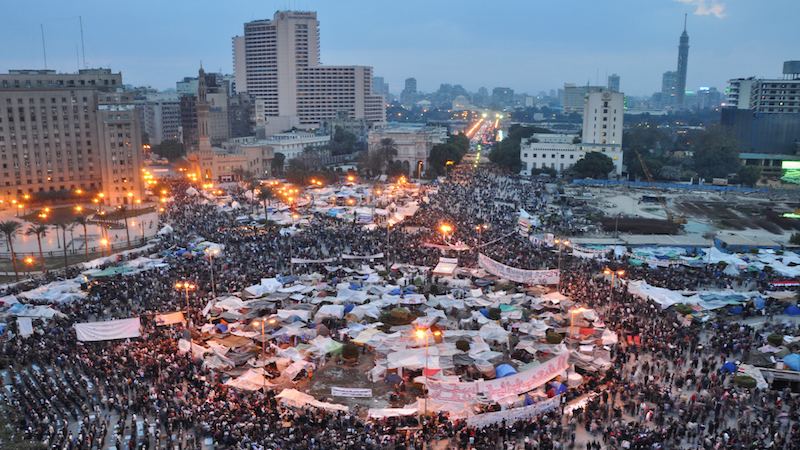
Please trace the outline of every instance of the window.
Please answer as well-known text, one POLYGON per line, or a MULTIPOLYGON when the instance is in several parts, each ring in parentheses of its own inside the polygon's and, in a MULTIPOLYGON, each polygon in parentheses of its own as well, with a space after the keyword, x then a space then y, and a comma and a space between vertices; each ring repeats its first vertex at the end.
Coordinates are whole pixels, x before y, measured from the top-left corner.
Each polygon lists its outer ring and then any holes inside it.
MULTIPOLYGON (((528 158, 528 154, 526 153, 524 153, 523 156, 524 158, 528 158)), ((0 138, 1 141, 3 139, 1 138, 0 138)))

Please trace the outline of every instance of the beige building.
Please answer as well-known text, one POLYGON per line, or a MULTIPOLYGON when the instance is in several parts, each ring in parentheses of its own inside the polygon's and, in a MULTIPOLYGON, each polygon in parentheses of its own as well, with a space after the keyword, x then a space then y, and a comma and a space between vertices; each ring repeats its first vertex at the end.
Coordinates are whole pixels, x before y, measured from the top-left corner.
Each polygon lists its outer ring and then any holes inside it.
POLYGON ((421 126, 404 125, 395 127, 390 127, 370 131, 368 139, 368 148, 370 152, 380 151, 381 141, 386 138, 392 139, 397 150, 397 155, 392 159, 402 162, 403 168, 409 175, 416 176, 420 173, 424 174, 427 166, 427 159, 434 146, 447 141, 447 128, 438 126, 421 126))
POLYGON ((296 117, 302 128, 317 129, 322 121, 335 119, 337 111, 344 110, 354 119, 364 119, 376 126, 384 126, 386 122, 385 111, 385 96, 372 93, 372 68, 364 66, 326 66, 320 64, 319 37, 319 24, 315 12, 277 11, 272 20, 259 20, 244 24, 244 36, 233 37, 235 85, 238 92, 247 92, 263 100, 262 108, 264 117, 296 117))
POLYGON ((71 74, 57 73, 53 70, 12 70, 7 74, 0 74, 0 104, 5 107, 5 114, 0 115, 0 199, 16 199, 26 195, 48 192, 81 190, 103 192, 105 205, 123 205, 145 197, 142 175, 142 150, 139 114, 135 109, 133 94, 124 92, 121 73, 112 73, 110 69, 87 69, 71 74))

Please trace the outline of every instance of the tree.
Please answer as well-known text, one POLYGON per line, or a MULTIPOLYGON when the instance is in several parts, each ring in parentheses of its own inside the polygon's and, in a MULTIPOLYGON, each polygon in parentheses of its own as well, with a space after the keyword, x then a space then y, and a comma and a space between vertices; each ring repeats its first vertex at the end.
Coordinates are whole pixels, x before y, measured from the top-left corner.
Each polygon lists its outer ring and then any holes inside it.
POLYGON ((470 148, 470 141, 468 137, 462 133, 458 133, 449 137, 447 143, 453 145, 458 149, 462 156, 468 152, 470 148))
POLYGON ((599 179, 606 179, 609 173, 614 170, 613 160, 601 152, 588 152, 584 157, 575 164, 574 169, 581 177, 599 179))
POLYGON ((285 154, 278 152, 274 154, 274 157, 271 163, 271 167, 273 175, 282 173, 284 169, 285 158, 285 154))
POLYGON ((38 243, 40 258, 41 270, 43 274, 45 271, 43 256, 41 241, 41 237, 46 235, 47 225, 41 224, 31 224, 25 234, 29 236, 36 235, 38 243))
POLYGON ((129 229, 128 225, 127 218, 128 209, 126 205, 119 205, 118 209, 123 219, 126 232, 127 240, 127 247, 129 251, 131 248, 129 229))
POLYGON ((445 174, 447 168, 447 164, 450 160, 454 166, 460 163, 462 156, 458 147, 449 143, 444 144, 438 144, 433 147, 428 158, 429 170, 433 171, 438 176, 445 174))
POLYGON ((155 146, 152 150, 152 152, 157 154, 172 161, 182 156, 184 152, 183 144, 178 142, 172 141, 162 141, 159 145, 155 146))
POLYGON ((750 187, 755 187, 755 185, 759 180, 761 176, 761 168, 756 166, 748 165, 742 165, 737 173, 738 177, 742 183, 742 184, 752 186, 750 187))
POLYGON ((333 155, 339 155, 350 154, 354 152, 358 143, 358 137, 354 134, 337 125, 335 126, 333 138, 330 143, 331 151, 333 155))
POLYGON ((676 181, 680 180, 681 176, 681 172, 677 167, 664 165, 660 168, 657 173, 657 177, 662 180, 676 181))
POLYGON ((63 247, 64 253, 64 264, 65 271, 68 267, 67 247, 66 242, 66 232, 69 224, 64 222, 58 222, 54 224, 57 228, 57 229, 61 229, 62 233, 63 241, 65 243, 63 247))
POLYGON ((271 201, 274 197, 273 191, 269 188, 265 187, 261 187, 257 196, 258 199, 263 203, 265 214, 265 223, 268 222, 268 214, 267 203, 271 201))
POLYGON ((796 233, 793 233, 789 239, 789 243, 795 245, 800 245, 800 232, 796 233))
POLYGON ((385 166, 388 172, 389 165, 392 161, 393 157, 398 156, 398 151, 394 140, 390 138, 384 138, 380 140, 380 145, 378 151, 381 156, 381 159, 385 162, 385 166))
POLYGON ((19 281, 19 277, 17 264, 16 257, 13 245, 13 240, 16 236, 17 231, 19 231, 22 227, 22 223, 15 221, 7 221, 3 222, 0 222, 0 230, 6 237, 7 241, 9 244, 12 255, 12 259, 15 271, 16 281, 19 281))
POLYGON ((360 172, 366 172, 369 178, 376 176, 380 173, 383 162, 381 155, 376 151, 362 151, 358 159, 357 167, 360 172))
POLYGON ((693 159, 695 169, 702 177, 725 177, 729 174, 737 172, 741 165, 738 151, 739 143, 728 130, 721 126, 715 126, 703 131, 696 131, 686 136, 689 147, 694 153, 693 159))
POLYGON ((73 218, 73 222, 74 224, 82 226, 84 230, 84 235, 86 260, 88 263, 89 259, 88 244, 88 239, 87 226, 89 222, 88 220, 88 216, 84 215, 79 215, 73 218))

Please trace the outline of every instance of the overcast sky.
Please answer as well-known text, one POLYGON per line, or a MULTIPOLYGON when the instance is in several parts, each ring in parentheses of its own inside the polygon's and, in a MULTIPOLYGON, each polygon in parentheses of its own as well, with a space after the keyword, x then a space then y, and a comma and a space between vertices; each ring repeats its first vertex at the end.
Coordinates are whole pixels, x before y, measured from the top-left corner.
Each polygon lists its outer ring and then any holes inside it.
POLYGON ((648 95, 660 90, 662 72, 676 69, 678 40, 683 28, 684 13, 688 13, 689 54, 687 91, 710 85, 724 91, 728 79, 749 76, 780 77, 784 60, 800 59, 800 46, 794 32, 800 15, 799 0, 770 0, 764 4, 750 0, 501 0, 492 2, 437 0, 341 0, 275 1, 235 0, 228 2, 199 0, 69 1, 4 2, 0 70, 44 67, 41 26, 43 24, 48 68, 73 73, 80 67, 81 38, 78 16, 82 16, 87 67, 109 67, 122 73, 124 83, 166 89, 185 76, 196 76, 201 60, 206 71, 233 72, 231 36, 243 34, 243 22, 272 18, 276 10, 310 10, 319 13, 322 64, 373 66, 375 75, 385 77, 393 93, 400 93, 405 78, 416 77, 419 91, 435 91, 441 83, 461 84, 469 91, 500 86, 531 94, 561 87, 568 82, 584 85, 615 73, 621 76, 621 90, 630 95, 648 95))

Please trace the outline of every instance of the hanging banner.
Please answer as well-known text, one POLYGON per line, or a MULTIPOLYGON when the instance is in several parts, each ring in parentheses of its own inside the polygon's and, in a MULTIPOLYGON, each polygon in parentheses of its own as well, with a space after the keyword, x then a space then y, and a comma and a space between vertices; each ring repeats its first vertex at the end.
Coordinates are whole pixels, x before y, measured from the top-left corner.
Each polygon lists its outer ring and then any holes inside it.
POLYGON ((324 263, 322 264, 334 262, 335 260, 334 258, 330 258, 317 260, 308 259, 296 258, 291 258, 291 263, 294 264, 303 264, 322 263, 324 263))
POLYGON ((467 420, 467 426, 480 428, 505 422, 509 426, 518 420, 532 419, 555 408, 560 404, 562 399, 560 395, 538 403, 520 408, 515 408, 496 412, 479 414, 469 417, 467 420))
POLYGON ((331 387, 331 396, 338 396, 356 398, 369 398, 373 397, 372 389, 343 388, 341 387, 331 387))
POLYGON ((158 325, 168 325, 176 323, 181 323, 185 321, 183 313, 179 311, 180 312, 176 312, 164 314, 159 314, 155 316, 155 323, 158 327, 158 325))
POLYGON ((546 285, 559 283, 559 272, 557 269, 543 270, 529 270, 514 268, 495 261, 481 253, 479 256, 479 266, 488 272, 496 276, 520 283, 546 285))
POLYGON ((470 249, 470 247, 466 245, 461 243, 444 245, 429 243, 422 244, 426 247, 436 248, 440 249, 456 251, 465 251, 470 249))
POLYGON ((530 216, 526 217, 521 214, 518 221, 518 230, 521 236, 528 236, 530 228, 531 223, 530 216))
POLYGON ((369 259, 377 259, 384 258, 384 253, 382 252, 377 254, 371 255, 362 256, 354 255, 343 254, 341 255, 341 259, 346 260, 369 259))
POLYGON ((441 382, 429 379, 427 383, 429 398, 442 401, 463 403, 471 401, 480 393, 495 401, 511 395, 516 395, 530 391, 544 384, 564 372, 568 367, 569 353, 563 353, 546 362, 528 370, 509 376, 498 379, 476 382, 441 382))
POLYGON ((136 318, 99 322, 79 323, 74 325, 78 341, 99 341, 120 339, 131 338, 140 336, 140 318, 136 318))

